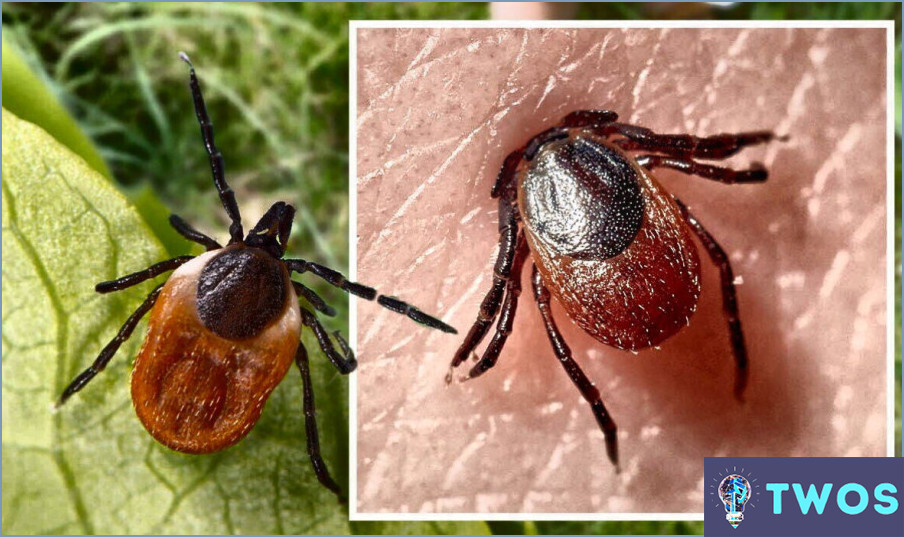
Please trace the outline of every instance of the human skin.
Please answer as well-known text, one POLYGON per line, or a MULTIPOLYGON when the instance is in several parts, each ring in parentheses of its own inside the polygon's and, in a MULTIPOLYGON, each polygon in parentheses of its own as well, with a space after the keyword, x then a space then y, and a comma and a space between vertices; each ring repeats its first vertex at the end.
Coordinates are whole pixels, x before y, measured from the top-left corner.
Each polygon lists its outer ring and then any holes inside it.
POLYGON ((573 2, 490 2, 490 15, 492 19, 501 20, 535 20, 558 19, 573 19, 578 9, 578 4, 573 2))
MULTIPOLYGON (((563 513, 701 513, 704 499, 704 456, 879 456, 887 454, 885 31, 846 29, 363 29, 358 31, 357 158, 357 279, 410 302, 458 328, 458 336, 427 329, 375 305, 358 301, 357 466, 358 512, 563 513), (725 185, 667 170, 654 173, 667 190, 684 201, 726 250, 739 281, 738 299, 751 365, 743 404, 731 396, 735 371, 721 299, 719 274, 699 244, 703 290, 690 324, 660 346, 634 354, 605 346, 577 328, 555 302, 552 309, 575 358, 599 390, 618 427, 621 473, 606 458, 603 437, 589 408, 555 359, 530 290, 528 266, 514 328, 496 367, 477 379, 445 385, 445 374, 490 285, 497 248, 497 203, 489 194, 504 156, 575 109, 615 109, 624 121, 667 133, 711 134, 770 129, 791 139, 748 149, 723 163, 739 170, 759 160, 771 171, 766 184, 725 185)), ((470 362, 455 371, 456 380, 467 372, 470 362)))

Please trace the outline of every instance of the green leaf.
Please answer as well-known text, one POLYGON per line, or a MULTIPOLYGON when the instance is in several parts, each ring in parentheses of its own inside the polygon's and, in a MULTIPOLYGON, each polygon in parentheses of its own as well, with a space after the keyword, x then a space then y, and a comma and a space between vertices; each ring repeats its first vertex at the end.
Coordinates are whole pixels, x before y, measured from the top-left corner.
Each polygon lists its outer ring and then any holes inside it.
MULTIPOLYGON (((125 194, 141 216, 152 232, 164 246, 169 256, 174 257, 189 254, 192 250, 192 244, 182 237, 169 223, 168 219, 171 212, 160 200, 149 185, 146 184, 136 188, 123 189, 125 194)), ((203 252, 203 248, 197 247, 195 253, 203 252)))
POLYGON ((902 45, 899 38, 896 49, 895 64, 895 68, 896 72, 895 77, 895 108, 896 134, 900 137, 902 133, 902 49, 902 45))
POLYGON ((2 106, 19 117, 41 127, 58 141, 80 156, 95 170, 105 177, 112 178, 110 171, 90 140, 79 128, 73 119, 31 69, 25 63, 14 46, 10 45, 4 36, 2 42, 2 106))
MULTIPOLYGON (((2 331, 2 529, 4 533, 348 533, 357 528, 369 533, 488 532, 483 523, 349 523, 346 509, 316 481, 305 447, 299 376, 294 369, 272 396, 259 423, 244 442, 217 455, 193 456, 172 452, 153 441, 134 416, 129 395, 129 369, 146 327, 143 322, 104 372, 55 413, 50 405, 73 377, 86 367, 155 283, 149 282, 114 295, 95 295, 94 283, 137 270, 164 258, 165 251, 124 196, 81 159, 40 128, 2 110, 3 184, 2 331)), ((340 483, 347 483, 347 383, 320 354, 311 335, 303 337, 311 353, 323 456, 340 483)))
MULTIPOLYGON (((96 148, 54 96, 22 59, 17 50, 3 38, 2 45, 2 71, 3 107, 17 116, 42 128, 63 145, 83 158, 87 164, 109 180, 112 175, 96 148)), ((191 247, 168 224, 169 213, 149 187, 145 186, 125 192, 142 217, 167 250, 170 256, 187 254, 191 247)))

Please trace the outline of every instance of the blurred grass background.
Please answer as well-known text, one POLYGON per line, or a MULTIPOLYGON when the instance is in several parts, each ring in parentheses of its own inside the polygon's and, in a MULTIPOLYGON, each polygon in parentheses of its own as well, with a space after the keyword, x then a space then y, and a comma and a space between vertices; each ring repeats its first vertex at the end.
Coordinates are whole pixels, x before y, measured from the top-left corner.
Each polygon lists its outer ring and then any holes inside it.
MULTIPOLYGON (((144 207, 144 216, 174 254, 187 245, 166 232, 164 206, 221 239, 228 225, 214 190, 187 88, 187 70, 174 53, 185 50, 195 62, 215 128, 217 143, 225 155, 227 175, 240 200, 247 227, 275 200, 287 200, 299 209, 290 251, 347 271, 348 258, 348 19, 485 19, 490 14, 486 3, 459 3, 127 4, 2 4, 3 38, 13 45, 96 145, 116 182, 144 207)), ((701 4, 587 3, 578 6, 577 19, 703 18, 722 19, 879 19, 895 21, 897 48, 897 103, 901 102, 901 3, 748 3, 718 8, 701 4)), ((702 534, 703 522, 494 522, 489 524, 495 533, 586 534, 702 534)), ((896 152, 896 284, 897 454, 901 456, 901 130, 899 106, 896 152)), ((316 288, 343 311, 344 296, 323 285, 316 288)))

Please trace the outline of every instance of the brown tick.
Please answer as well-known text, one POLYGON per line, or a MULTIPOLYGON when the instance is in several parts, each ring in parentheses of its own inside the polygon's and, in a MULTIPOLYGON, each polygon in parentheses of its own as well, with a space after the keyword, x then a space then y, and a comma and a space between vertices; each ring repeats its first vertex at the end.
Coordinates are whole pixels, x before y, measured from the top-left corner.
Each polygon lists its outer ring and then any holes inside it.
POLYGON ((301 259, 283 259, 296 209, 283 202, 275 203, 245 237, 235 196, 225 180, 223 158, 214 143, 214 134, 194 69, 185 53, 179 55, 190 66, 190 87, 202 135, 209 157, 214 183, 231 222, 229 243, 225 247, 172 214, 169 222, 183 237, 206 247, 207 252, 197 257, 183 256, 160 262, 144 270, 96 285, 96 292, 105 293, 125 289, 172 270, 166 282, 156 287, 125 323, 88 369, 77 376, 59 397, 58 407, 102 371, 145 314, 151 313, 147 336, 132 369, 131 394, 137 415, 148 432, 160 443, 179 452, 196 454, 216 452, 233 445, 246 436, 258 420, 268 398, 294 361, 302 376, 308 452, 318 480, 342 500, 341 492, 320 456, 313 392, 307 353, 299 338, 302 325, 312 329, 322 351, 342 375, 352 373, 358 364, 351 349, 338 332, 334 332, 338 351, 313 310, 332 317, 336 311, 312 290, 289 277, 291 273, 311 273, 346 292, 378 303, 419 323, 453 334, 454 328, 393 297, 378 295, 375 289, 347 280, 343 275, 327 267, 301 259), (299 296, 311 307, 299 306, 299 296))
POLYGON ((447 382, 451 381, 453 369, 467 360, 499 315, 495 332, 483 355, 464 378, 476 378, 494 366, 512 328, 521 289, 521 271, 528 257, 532 258, 532 291, 556 356, 589 405, 604 435, 608 457, 618 469, 617 429, 597 389, 576 363, 553 318, 549 301, 553 295, 577 324, 598 341, 619 349, 638 350, 657 345, 684 327, 695 309, 700 292, 699 258, 691 235, 695 235, 720 271, 723 305, 736 367, 735 396, 740 399, 747 382, 748 359, 739 316, 733 273, 726 253, 681 201, 669 194, 650 173, 656 168, 670 168, 728 184, 765 182, 768 173, 759 163, 741 171, 699 163, 693 159, 725 159, 746 147, 775 139, 772 132, 760 131, 702 137, 657 134, 645 128, 619 122, 615 111, 581 110, 567 115, 560 124, 531 138, 526 145, 506 156, 491 195, 499 200, 499 253, 494 269, 493 284, 480 306, 478 317, 453 358, 447 382))

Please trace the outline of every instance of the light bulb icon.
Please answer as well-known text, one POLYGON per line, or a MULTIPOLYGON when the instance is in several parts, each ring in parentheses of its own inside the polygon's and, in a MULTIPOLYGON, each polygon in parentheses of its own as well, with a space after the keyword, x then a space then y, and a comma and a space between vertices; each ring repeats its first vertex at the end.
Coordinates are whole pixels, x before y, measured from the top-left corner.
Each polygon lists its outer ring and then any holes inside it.
POLYGON ((743 519, 743 510, 751 495, 751 490, 750 483, 742 475, 732 474, 724 478, 720 484, 719 489, 719 496, 726 511, 726 518, 733 528, 737 527, 743 519))

